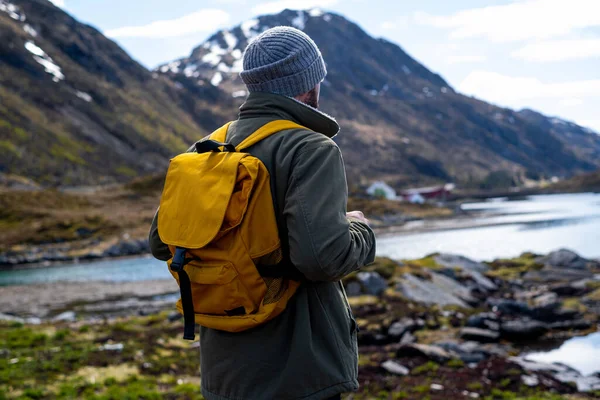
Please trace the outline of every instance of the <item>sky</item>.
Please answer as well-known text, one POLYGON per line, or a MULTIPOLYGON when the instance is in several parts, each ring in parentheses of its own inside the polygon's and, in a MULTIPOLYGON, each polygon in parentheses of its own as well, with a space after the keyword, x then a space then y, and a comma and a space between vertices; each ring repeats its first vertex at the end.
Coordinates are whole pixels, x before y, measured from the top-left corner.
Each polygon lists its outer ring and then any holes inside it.
POLYGON ((600 132, 600 0, 423 0, 419 1, 391 0, 180 0, 51 0, 79 20, 92 25, 117 42, 134 58, 149 68, 190 54, 191 50, 219 30, 234 26, 257 15, 276 13, 285 9, 307 9, 316 7, 345 16, 375 37, 383 37, 398 44, 409 54, 430 69, 445 78, 456 90, 502 106, 516 109, 529 108, 572 121, 600 132))

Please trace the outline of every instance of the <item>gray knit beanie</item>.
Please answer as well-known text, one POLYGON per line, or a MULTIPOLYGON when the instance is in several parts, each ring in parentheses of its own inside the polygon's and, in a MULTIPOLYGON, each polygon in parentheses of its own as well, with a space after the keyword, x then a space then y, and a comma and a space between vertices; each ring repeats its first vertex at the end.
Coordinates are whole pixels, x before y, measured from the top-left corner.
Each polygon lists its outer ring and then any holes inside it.
POLYGON ((243 71, 239 74, 250 92, 268 92, 293 97, 307 92, 314 88, 317 84, 323 81, 326 75, 326 67, 320 51, 312 39, 302 31, 291 27, 281 26, 268 29, 253 40, 246 48, 243 58, 243 71))

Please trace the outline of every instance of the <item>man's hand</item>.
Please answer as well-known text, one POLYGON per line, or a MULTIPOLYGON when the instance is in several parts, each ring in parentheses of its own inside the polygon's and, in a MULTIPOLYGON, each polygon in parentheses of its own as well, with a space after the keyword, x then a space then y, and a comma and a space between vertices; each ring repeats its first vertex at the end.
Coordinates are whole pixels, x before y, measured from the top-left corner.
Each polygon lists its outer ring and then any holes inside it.
POLYGON ((346 214, 346 217, 350 219, 354 219, 359 221, 368 225, 370 224, 369 221, 364 215, 361 211, 351 211, 346 214))

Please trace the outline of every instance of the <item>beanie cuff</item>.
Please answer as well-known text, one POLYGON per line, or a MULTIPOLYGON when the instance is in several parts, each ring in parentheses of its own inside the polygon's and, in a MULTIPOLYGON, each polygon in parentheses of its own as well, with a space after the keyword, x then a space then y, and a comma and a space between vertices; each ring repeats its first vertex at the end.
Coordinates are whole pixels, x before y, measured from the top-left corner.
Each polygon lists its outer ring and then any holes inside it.
POLYGON ((306 68, 296 74, 283 77, 258 83, 250 83, 254 81, 251 77, 253 70, 240 72, 240 76, 246 85, 249 92, 265 92, 278 94, 290 97, 294 97, 312 90, 316 86, 325 79, 327 73, 323 58, 319 56, 315 59, 313 63, 306 68))

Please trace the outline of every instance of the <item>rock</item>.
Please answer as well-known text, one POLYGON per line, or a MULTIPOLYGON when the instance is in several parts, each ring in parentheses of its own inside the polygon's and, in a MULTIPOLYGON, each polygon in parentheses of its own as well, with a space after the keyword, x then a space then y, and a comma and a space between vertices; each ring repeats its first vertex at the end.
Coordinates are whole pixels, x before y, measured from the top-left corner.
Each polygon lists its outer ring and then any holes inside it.
POLYGON ((460 296, 470 297, 469 289, 455 281, 443 275, 431 272, 431 280, 421 279, 412 274, 405 274, 397 285, 396 290, 402 293, 404 297, 410 300, 427 304, 448 305, 454 305, 465 308, 469 308, 469 306, 460 296))
POLYGON ((390 340, 388 336, 378 333, 361 330, 358 334, 357 339, 359 346, 379 346, 389 344, 390 340))
POLYGON ((466 325, 468 327, 486 329, 494 331, 499 331, 499 320, 496 314, 488 312, 485 313, 480 313, 472 316, 468 318, 466 325))
POLYGON ((378 296, 388 287, 388 283, 379 273, 375 272, 358 272, 357 277, 361 283, 365 293, 368 294, 378 296))
POLYGON ((532 387, 538 386, 539 384, 539 378, 535 375, 522 375, 521 378, 522 382, 527 386, 532 387))
POLYGON ((576 310, 571 310, 557 309, 553 310, 543 309, 533 309, 533 315, 534 319, 544 322, 550 323, 566 321, 572 320, 581 317, 580 313, 576 310))
POLYGON ((550 267, 583 270, 587 270, 593 267, 600 267, 600 263, 595 261, 586 259, 580 256, 576 253, 570 250, 564 249, 552 252, 546 256, 536 259, 536 261, 550 267))
POLYGON ((419 344, 405 344, 400 347, 397 352, 397 356, 400 358, 405 357, 419 356, 423 356, 427 358, 435 361, 439 363, 444 363, 455 357, 452 353, 447 351, 440 347, 431 345, 419 344))
POLYGON ((413 320, 409 318, 403 318, 402 320, 392 323, 388 329, 387 335, 389 336, 392 341, 396 341, 401 339, 406 333, 411 333, 415 331, 419 328, 418 324, 413 320))
POLYGON ((532 312, 531 308, 525 303, 512 300, 503 299, 489 298, 486 303, 496 312, 500 312, 502 314, 515 316, 516 315, 525 315, 529 316, 532 312))
POLYGON ((578 281, 591 278, 593 277, 593 273, 588 270, 583 270, 564 268, 545 267, 541 270, 537 271, 530 271, 525 274, 523 278, 526 281, 533 282, 537 284, 542 283, 550 283, 559 282, 561 283, 578 281))
POLYGON ((592 327, 592 322, 582 319, 578 319, 576 320, 571 320, 557 321, 552 323, 548 325, 550 329, 555 330, 586 330, 592 327))
POLYGON ((587 284, 592 280, 586 278, 574 282, 566 283, 560 283, 554 284, 550 286, 549 290, 556 294, 560 296, 580 296, 584 294, 588 291, 587 284))
POLYGON ((345 289, 347 296, 352 297, 359 296, 363 294, 362 289, 362 287, 360 283, 355 281, 352 281, 345 284, 345 289))
POLYGON ((58 315, 53 318, 52 319, 53 322, 73 322, 76 320, 76 316, 75 312, 71 311, 67 311, 58 315))
POLYGON ((102 345, 99 349, 103 351, 121 351, 124 349, 124 345, 122 343, 108 344, 109 343, 102 345))
POLYGON ((173 322, 178 321, 182 319, 182 315, 178 312, 171 312, 167 317, 167 318, 169 322, 173 322))
POLYGON ((533 299, 533 303, 535 307, 540 307, 547 308, 549 307, 556 308, 556 305, 559 305, 558 300, 558 295, 552 292, 548 292, 534 298, 533 299))
POLYGON ((434 391, 439 391, 444 390, 444 386, 439 384, 432 383, 430 386, 430 389, 434 391))
POLYGON ((390 373, 397 375, 404 376, 409 374, 410 370, 406 367, 392 360, 387 360, 381 364, 381 368, 390 373))
POLYGON ((547 325, 538 321, 526 319, 519 319, 521 320, 505 321, 501 323, 500 332, 502 337, 511 340, 530 340, 535 339, 547 333, 549 329, 547 325))
POLYGON ((434 260, 441 266, 451 268, 459 268, 465 270, 474 271, 482 273, 487 271, 489 269, 487 265, 474 261, 463 256, 445 253, 443 253, 438 255, 434 256, 434 260))
POLYGON ((500 337, 500 333, 489 330, 477 328, 470 327, 466 327, 462 328, 459 334, 460 338, 464 340, 471 340, 484 343, 488 343, 497 342, 500 337))
POLYGON ((480 362, 489 358, 490 354, 487 350, 483 349, 479 343, 475 342, 469 342, 459 343, 447 341, 443 342, 436 343, 436 345, 453 354, 455 354, 464 362, 468 364, 472 363, 477 364, 480 362))
POLYGON ((408 344, 415 343, 417 342, 417 338, 412 334, 413 333, 407 332, 402 337, 399 343, 402 344, 408 344))

